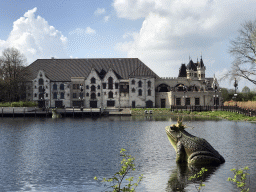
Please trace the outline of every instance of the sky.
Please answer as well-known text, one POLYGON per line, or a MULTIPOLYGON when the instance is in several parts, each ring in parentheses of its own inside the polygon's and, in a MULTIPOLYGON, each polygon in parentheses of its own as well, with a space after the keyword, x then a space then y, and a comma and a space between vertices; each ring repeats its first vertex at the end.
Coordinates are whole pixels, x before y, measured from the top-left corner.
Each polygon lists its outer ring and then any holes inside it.
MULTIPOLYGON (((177 77, 181 63, 187 64, 190 58, 195 62, 202 57, 206 68, 206 78, 215 76, 219 78, 226 72, 230 70, 234 59, 228 52, 231 40, 235 39, 242 24, 247 21, 254 21, 256 17, 255 11, 256 5, 256 0, 210 0, 43 0, 0 0, 0 55, 5 48, 16 47, 27 59, 27 66, 37 59, 62 58, 138 58, 161 77, 177 77)), ((240 92, 245 85, 255 90, 255 85, 243 80, 239 80, 238 87, 240 92)), ((234 81, 219 81, 220 87, 233 88, 234 81)))

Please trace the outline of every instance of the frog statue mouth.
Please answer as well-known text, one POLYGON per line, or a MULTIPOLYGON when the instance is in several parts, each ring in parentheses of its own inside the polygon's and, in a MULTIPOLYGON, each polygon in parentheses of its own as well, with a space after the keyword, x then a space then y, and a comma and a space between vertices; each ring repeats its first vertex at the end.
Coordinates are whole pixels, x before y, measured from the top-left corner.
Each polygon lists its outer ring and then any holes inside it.
POLYGON ((168 139, 173 147, 174 147, 174 148, 176 152, 178 139, 176 131, 174 131, 172 126, 166 126, 165 129, 168 139))

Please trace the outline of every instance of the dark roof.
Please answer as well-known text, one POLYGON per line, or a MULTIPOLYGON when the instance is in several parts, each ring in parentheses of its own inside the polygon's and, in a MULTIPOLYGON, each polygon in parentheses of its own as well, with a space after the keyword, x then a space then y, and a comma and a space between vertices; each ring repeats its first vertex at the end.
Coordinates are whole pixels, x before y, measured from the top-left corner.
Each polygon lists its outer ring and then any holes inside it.
POLYGON ((97 58, 93 59, 39 59, 37 60, 27 67, 29 70, 31 75, 29 79, 31 80, 36 78, 39 70, 43 70, 48 78, 52 81, 71 81, 71 77, 83 77, 87 78, 90 73, 92 68, 96 70, 100 77, 103 78, 110 68, 112 69, 119 79, 127 79, 132 76, 152 76, 156 78, 160 78, 153 71, 137 58, 97 58))
POLYGON ((186 69, 187 69, 185 64, 181 64, 181 66, 179 70, 179 74, 178 77, 187 77, 186 69))
POLYGON ((201 57, 199 65, 202 69, 204 66, 204 64, 202 58, 201 57))
POLYGON ((193 71, 197 71, 197 65, 194 63, 193 63, 192 59, 191 59, 187 66, 187 69, 191 70, 192 68, 193 71))

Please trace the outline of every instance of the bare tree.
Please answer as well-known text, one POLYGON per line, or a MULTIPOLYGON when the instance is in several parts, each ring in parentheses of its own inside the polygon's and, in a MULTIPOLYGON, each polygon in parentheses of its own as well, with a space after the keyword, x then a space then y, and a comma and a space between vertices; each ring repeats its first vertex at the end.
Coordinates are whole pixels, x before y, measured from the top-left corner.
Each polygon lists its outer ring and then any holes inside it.
POLYGON ((26 59, 23 54, 20 53, 18 49, 12 48, 8 48, 4 50, 3 49, 2 55, 0 58, 0 78, 1 94, 2 100, 9 101, 16 101, 20 100, 21 96, 24 92, 25 91, 24 86, 25 81, 28 74, 26 68, 25 69, 26 59))
POLYGON ((239 31, 239 35, 236 39, 231 41, 231 46, 229 50, 229 53, 234 56, 234 60, 231 69, 225 76, 226 77, 231 77, 229 78, 233 79, 236 77, 240 77, 245 79, 255 84, 256 84, 256 31, 256 19, 254 22, 250 21, 244 23, 239 31))

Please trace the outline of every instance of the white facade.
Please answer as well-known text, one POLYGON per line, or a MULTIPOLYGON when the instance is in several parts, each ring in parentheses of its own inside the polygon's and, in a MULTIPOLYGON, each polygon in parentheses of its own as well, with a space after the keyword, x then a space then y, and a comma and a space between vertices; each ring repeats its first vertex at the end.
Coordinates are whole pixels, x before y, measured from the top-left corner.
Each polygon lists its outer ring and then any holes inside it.
POLYGON ((97 71, 93 66, 86 77, 71 77, 70 80, 62 81, 58 81, 50 80, 44 70, 39 69, 35 78, 27 84, 27 99, 35 101, 45 101, 45 107, 72 107, 101 108, 111 107, 120 108, 132 107, 141 108, 150 108, 159 107, 169 108, 173 105, 178 105, 182 106, 187 105, 200 105, 204 106, 208 105, 221 104, 221 94, 218 83, 216 78, 205 78, 205 67, 201 58, 201 62, 193 63, 192 59, 186 67, 183 63, 180 72, 179 77, 174 77, 160 78, 156 76, 136 75, 129 75, 129 78, 125 79, 121 78, 110 66, 104 74, 99 74, 99 68, 97 71))

